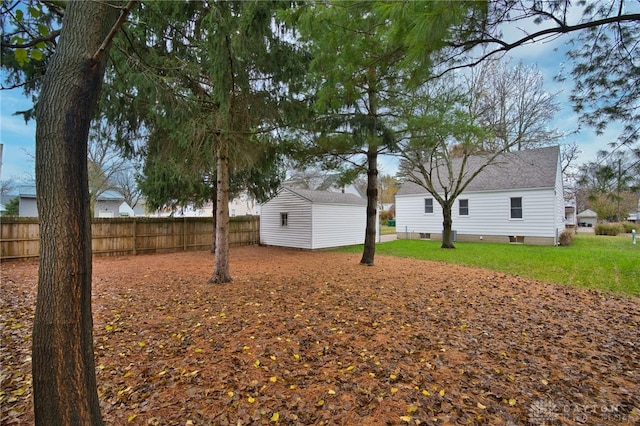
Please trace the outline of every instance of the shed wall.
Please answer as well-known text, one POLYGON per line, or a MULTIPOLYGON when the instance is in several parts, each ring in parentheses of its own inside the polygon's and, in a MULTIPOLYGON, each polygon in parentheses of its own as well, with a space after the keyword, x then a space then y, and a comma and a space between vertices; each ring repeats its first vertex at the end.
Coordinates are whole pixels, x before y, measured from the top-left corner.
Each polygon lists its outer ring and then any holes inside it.
POLYGON ((365 239, 366 221, 366 206, 360 205, 315 204, 312 207, 313 228, 311 248, 315 249, 344 246, 359 244, 363 244, 365 239))
POLYGON ((302 199, 287 191, 282 191, 279 195, 262 205, 260 217, 260 243, 266 245, 300 248, 308 249, 312 248, 312 214, 311 203, 307 200, 302 199), (288 222, 287 226, 281 226, 281 213, 287 213, 288 218, 288 222))

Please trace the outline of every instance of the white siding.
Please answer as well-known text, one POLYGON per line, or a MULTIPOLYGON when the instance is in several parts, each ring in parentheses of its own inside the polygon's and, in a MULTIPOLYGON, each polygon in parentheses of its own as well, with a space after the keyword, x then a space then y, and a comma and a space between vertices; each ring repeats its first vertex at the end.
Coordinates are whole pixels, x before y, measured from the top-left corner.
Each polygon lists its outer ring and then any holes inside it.
MULTIPOLYGON (((558 223, 558 201, 554 189, 534 189, 530 190, 492 191, 461 194, 460 198, 469 200, 469 216, 459 216, 458 202, 456 201, 453 208, 453 228, 459 234, 509 236, 555 237, 558 223), (523 219, 510 219, 510 197, 522 197, 523 211, 523 219)), ((424 198, 434 198, 427 193, 423 194, 401 195, 396 197, 396 228, 398 233, 423 233, 440 234, 442 230, 442 210, 439 204, 434 200, 434 214, 424 214, 424 198)), ((560 218, 565 214, 563 206, 560 218)))
MULTIPOLYGON (((560 165, 558 165, 557 170, 556 176, 555 199, 555 204, 556 208, 554 212, 555 216, 555 224, 556 236, 563 232, 565 228, 565 207, 564 192, 562 174, 560 165)), ((554 244, 556 244, 559 242, 557 237, 554 244)))
POLYGON ((38 217, 37 203, 35 198, 20 197, 19 202, 19 217, 38 217))
POLYGON ((122 200, 108 201, 104 201, 101 200, 97 201, 94 213, 94 217, 98 218, 99 217, 119 217, 119 210, 122 200))
POLYGON ((311 203, 287 191, 281 191, 277 196, 262 205, 260 217, 260 236, 261 244, 279 246, 310 249, 312 241, 311 235, 312 229, 312 220, 311 203), (287 226, 281 226, 281 213, 287 213, 288 217, 288 222, 287 226))
POLYGON ((365 239, 366 219, 366 206, 359 205, 313 204, 313 217, 312 248, 314 249, 363 244, 365 239))

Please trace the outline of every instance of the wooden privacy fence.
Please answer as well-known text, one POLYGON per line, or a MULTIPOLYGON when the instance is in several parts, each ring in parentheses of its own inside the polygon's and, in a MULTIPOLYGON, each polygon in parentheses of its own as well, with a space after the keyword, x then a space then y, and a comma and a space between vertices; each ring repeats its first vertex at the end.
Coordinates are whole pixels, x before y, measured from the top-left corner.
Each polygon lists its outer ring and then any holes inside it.
MULTIPOLYGON (((182 218, 154 218, 139 217, 135 218, 95 218, 92 223, 92 246, 93 254, 98 256, 109 255, 131 255, 196 250, 205 250, 211 248, 214 225, 213 218, 186 217, 182 218)), ((39 257, 39 227, 38 218, 2 217, 0 221, 0 260, 30 258, 39 257)), ((229 229, 230 246, 252 245, 259 243, 259 216, 244 216, 230 218, 229 229)))

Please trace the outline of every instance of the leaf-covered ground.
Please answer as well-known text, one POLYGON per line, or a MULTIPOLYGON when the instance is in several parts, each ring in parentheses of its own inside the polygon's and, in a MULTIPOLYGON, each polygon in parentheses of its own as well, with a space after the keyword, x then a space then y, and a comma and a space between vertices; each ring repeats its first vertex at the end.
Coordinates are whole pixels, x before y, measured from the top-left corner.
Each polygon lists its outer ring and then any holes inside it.
MULTIPOLYGON (((360 266, 358 255, 259 247, 232 248, 231 267, 234 283, 223 285, 206 284, 212 272, 213 255, 204 252, 94 259, 93 301, 98 389, 105 423, 115 425, 245 425, 249 424, 348 425, 428 424, 549 425, 634 425, 640 423, 640 300, 596 292, 572 289, 494 272, 437 263, 378 256, 375 267, 360 266)), ((30 381, 30 336, 35 299, 37 262, 10 262, 2 264, 0 424, 31 424, 33 420, 30 381)))

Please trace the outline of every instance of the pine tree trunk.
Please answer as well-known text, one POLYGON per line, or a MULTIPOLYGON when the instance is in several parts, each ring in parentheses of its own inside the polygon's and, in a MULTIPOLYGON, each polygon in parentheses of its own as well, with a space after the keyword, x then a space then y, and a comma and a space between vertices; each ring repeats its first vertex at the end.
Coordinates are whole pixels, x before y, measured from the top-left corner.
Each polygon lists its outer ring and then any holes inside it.
POLYGON ((376 216, 378 189, 377 150, 376 147, 369 147, 367 158, 368 169, 367 174, 367 207, 366 212, 367 216, 366 223, 365 240, 363 253, 360 264, 373 266, 374 264, 376 237, 376 216))
POLYGON ((442 205, 443 213, 443 230, 442 243, 441 248, 454 249, 455 247, 453 243, 452 226, 453 221, 452 218, 452 203, 447 203, 444 205, 442 205))
POLYGON ((32 344, 33 400, 36 425, 102 425, 96 385, 92 329, 91 296, 91 223, 87 163, 87 143, 92 111, 97 102, 106 62, 106 55, 101 55, 100 63, 90 59, 98 50, 118 16, 118 9, 104 2, 68 2, 56 51, 47 68, 36 110, 36 177, 37 199, 40 222, 40 247, 38 287, 32 344))
POLYGON ((232 281, 229 268, 229 232, 228 228, 229 220, 229 174, 228 141, 222 139, 219 144, 217 150, 217 182, 216 215, 215 250, 214 271, 209 283, 226 283, 232 281))
POLYGON ((210 250, 212 254, 215 254, 216 244, 216 227, 217 219, 216 221, 217 215, 217 185, 218 184, 214 185, 214 191, 213 195, 215 196, 215 199, 213 203, 212 212, 213 221, 212 222, 212 239, 211 250, 210 250))

